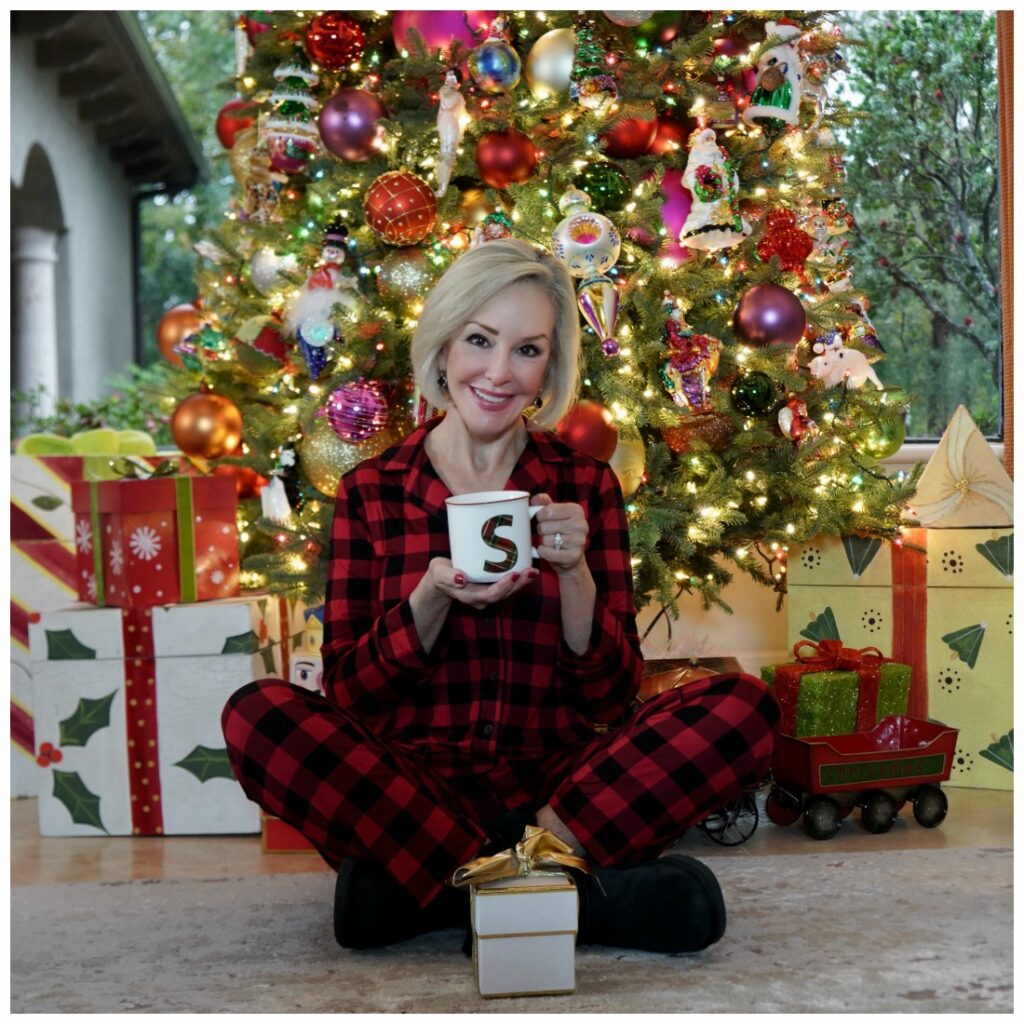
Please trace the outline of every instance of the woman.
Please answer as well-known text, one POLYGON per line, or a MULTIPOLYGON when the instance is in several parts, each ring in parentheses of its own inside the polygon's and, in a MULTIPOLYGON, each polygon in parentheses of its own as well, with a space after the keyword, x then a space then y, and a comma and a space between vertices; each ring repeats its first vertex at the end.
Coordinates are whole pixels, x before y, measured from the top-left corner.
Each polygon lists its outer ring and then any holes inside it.
POLYGON ((576 398, 580 365, 578 317, 571 279, 553 256, 511 239, 486 243, 459 258, 429 294, 411 344, 414 370, 423 395, 446 413, 341 478, 334 517, 323 648, 325 697, 270 679, 251 684, 234 694, 224 713, 224 729, 234 770, 250 798, 300 829, 338 871, 334 931, 343 947, 379 946, 467 920, 466 894, 443 886, 455 868, 478 855, 514 845, 529 822, 544 826, 588 859, 593 871, 576 879, 580 892, 579 942, 668 951, 698 950, 721 938, 726 918, 720 888, 709 868, 687 856, 657 856, 690 826, 761 780, 769 760, 779 713, 760 681, 746 676, 717 677, 654 697, 622 725, 640 682, 642 660, 636 627, 627 527, 619 485, 607 464, 576 452, 547 433, 576 398), (536 514, 539 565, 491 584, 471 584, 449 558, 445 499, 453 494, 506 488, 529 491, 536 514))

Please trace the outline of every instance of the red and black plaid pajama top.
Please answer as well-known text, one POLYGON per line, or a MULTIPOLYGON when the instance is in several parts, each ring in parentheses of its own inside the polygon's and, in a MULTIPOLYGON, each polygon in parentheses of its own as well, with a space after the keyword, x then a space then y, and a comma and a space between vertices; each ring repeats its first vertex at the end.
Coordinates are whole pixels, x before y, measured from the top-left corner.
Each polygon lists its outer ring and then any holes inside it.
POLYGON ((617 478, 607 464, 576 452, 548 434, 533 431, 505 487, 583 506, 589 526, 586 558, 598 592, 588 650, 578 656, 562 640, 558 577, 551 566, 539 561, 540 577, 499 605, 477 610, 454 600, 431 652, 423 650, 408 599, 434 557, 449 557, 445 500, 451 494, 431 464, 423 442, 435 419, 377 458, 366 460, 342 478, 337 494, 322 644, 326 698, 274 680, 249 685, 231 699, 223 720, 232 764, 249 797, 302 830, 334 866, 348 853, 375 858, 425 904, 455 867, 479 853, 488 821, 510 810, 536 811, 547 802, 575 833, 595 863, 606 865, 652 857, 693 823, 760 779, 770 755, 778 709, 764 685, 749 676, 715 677, 649 700, 627 723, 598 733, 594 723, 621 723, 638 690, 643 665, 635 617, 627 523, 617 478))

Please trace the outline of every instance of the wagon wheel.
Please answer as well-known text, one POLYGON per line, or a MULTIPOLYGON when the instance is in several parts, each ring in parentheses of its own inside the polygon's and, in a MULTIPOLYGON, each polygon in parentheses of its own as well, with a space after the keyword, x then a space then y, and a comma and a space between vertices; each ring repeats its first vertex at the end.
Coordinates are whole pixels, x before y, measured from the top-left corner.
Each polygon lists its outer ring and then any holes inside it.
POLYGON ((841 822, 839 809, 832 799, 822 796, 816 796, 809 800, 803 818, 803 826, 806 833, 814 839, 825 840, 832 838, 839 829, 841 822))
POLYGON ((921 787, 914 799, 913 812, 916 821, 924 827, 931 828, 938 826, 945 819, 948 809, 948 801, 944 792, 938 786, 926 785, 921 787))
POLYGON ((776 787, 772 787, 766 799, 765 810, 770 821, 779 826, 788 826, 793 824, 799 819, 801 812, 801 801, 787 792, 776 787))
POLYGON ((722 846, 738 846, 748 839, 755 833, 759 819, 759 815, 754 792, 747 792, 732 804, 702 821, 698 826, 710 839, 722 846))
POLYGON ((866 830, 875 834, 885 833, 891 829, 896 819, 898 812, 896 801, 890 794, 884 791, 878 791, 871 794, 867 799, 861 811, 861 821, 866 830))

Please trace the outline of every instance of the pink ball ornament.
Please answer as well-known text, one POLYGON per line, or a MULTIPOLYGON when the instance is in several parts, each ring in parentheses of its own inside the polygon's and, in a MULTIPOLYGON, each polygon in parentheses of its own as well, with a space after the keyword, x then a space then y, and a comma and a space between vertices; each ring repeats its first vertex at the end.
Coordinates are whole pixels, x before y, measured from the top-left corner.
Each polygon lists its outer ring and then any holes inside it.
POLYGON ((690 250, 677 242, 682 226, 691 211, 692 197, 690 191, 681 184, 683 171, 677 169, 667 169, 662 178, 662 191, 666 199, 661 208, 662 219, 667 232, 666 240, 659 254, 660 258, 672 261, 673 267, 677 267, 691 255, 690 250))
POLYGON ((331 393, 327 400, 326 415, 331 427, 342 440, 351 443, 360 443, 378 434, 387 426, 389 410, 382 386, 378 382, 361 379, 340 386, 331 393))
POLYGON ((387 111, 378 97, 367 91, 356 88, 342 88, 325 102, 319 114, 318 125, 325 148, 334 155, 347 162, 364 162, 378 153, 382 130, 378 122, 380 118, 387 116, 387 111))
POLYGON ((392 35, 397 49, 411 51, 412 47, 411 40, 408 36, 409 29, 414 28, 423 39, 427 49, 431 51, 440 48, 447 54, 453 42, 458 40, 466 53, 482 42, 491 23, 497 15, 497 11, 450 11, 428 10, 395 11, 392 22, 392 35))

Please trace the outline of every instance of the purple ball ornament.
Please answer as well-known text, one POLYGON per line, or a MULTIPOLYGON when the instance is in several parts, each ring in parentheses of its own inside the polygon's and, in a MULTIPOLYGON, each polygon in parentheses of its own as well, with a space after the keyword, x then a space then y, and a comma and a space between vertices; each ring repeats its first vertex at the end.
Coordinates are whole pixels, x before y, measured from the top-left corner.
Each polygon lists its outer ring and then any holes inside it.
POLYGON ((779 285, 766 283, 748 288, 741 297, 734 314, 733 327, 737 336, 748 344, 757 347, 778 343, 796 344, 803 336, 806 326, 806 314, 800 300, 789 290, 779 285))
POLYGON ((340 386, 331 393, 327 401, 326 415, 331 427, 342 440, 351 443, 361 443, 378 434, 388 425, 389 408, 382 386, 377 382, 361 378, 340 386))
POLYGON ((321 138, 327 150, 340 159, 350 162, 364 162, 378 153, 383 134, 379 119, 387 116, 386 108, 377 96, 364 90, 356 88, 342 88, 325 102, 320 112, 318 121, 321 138))

